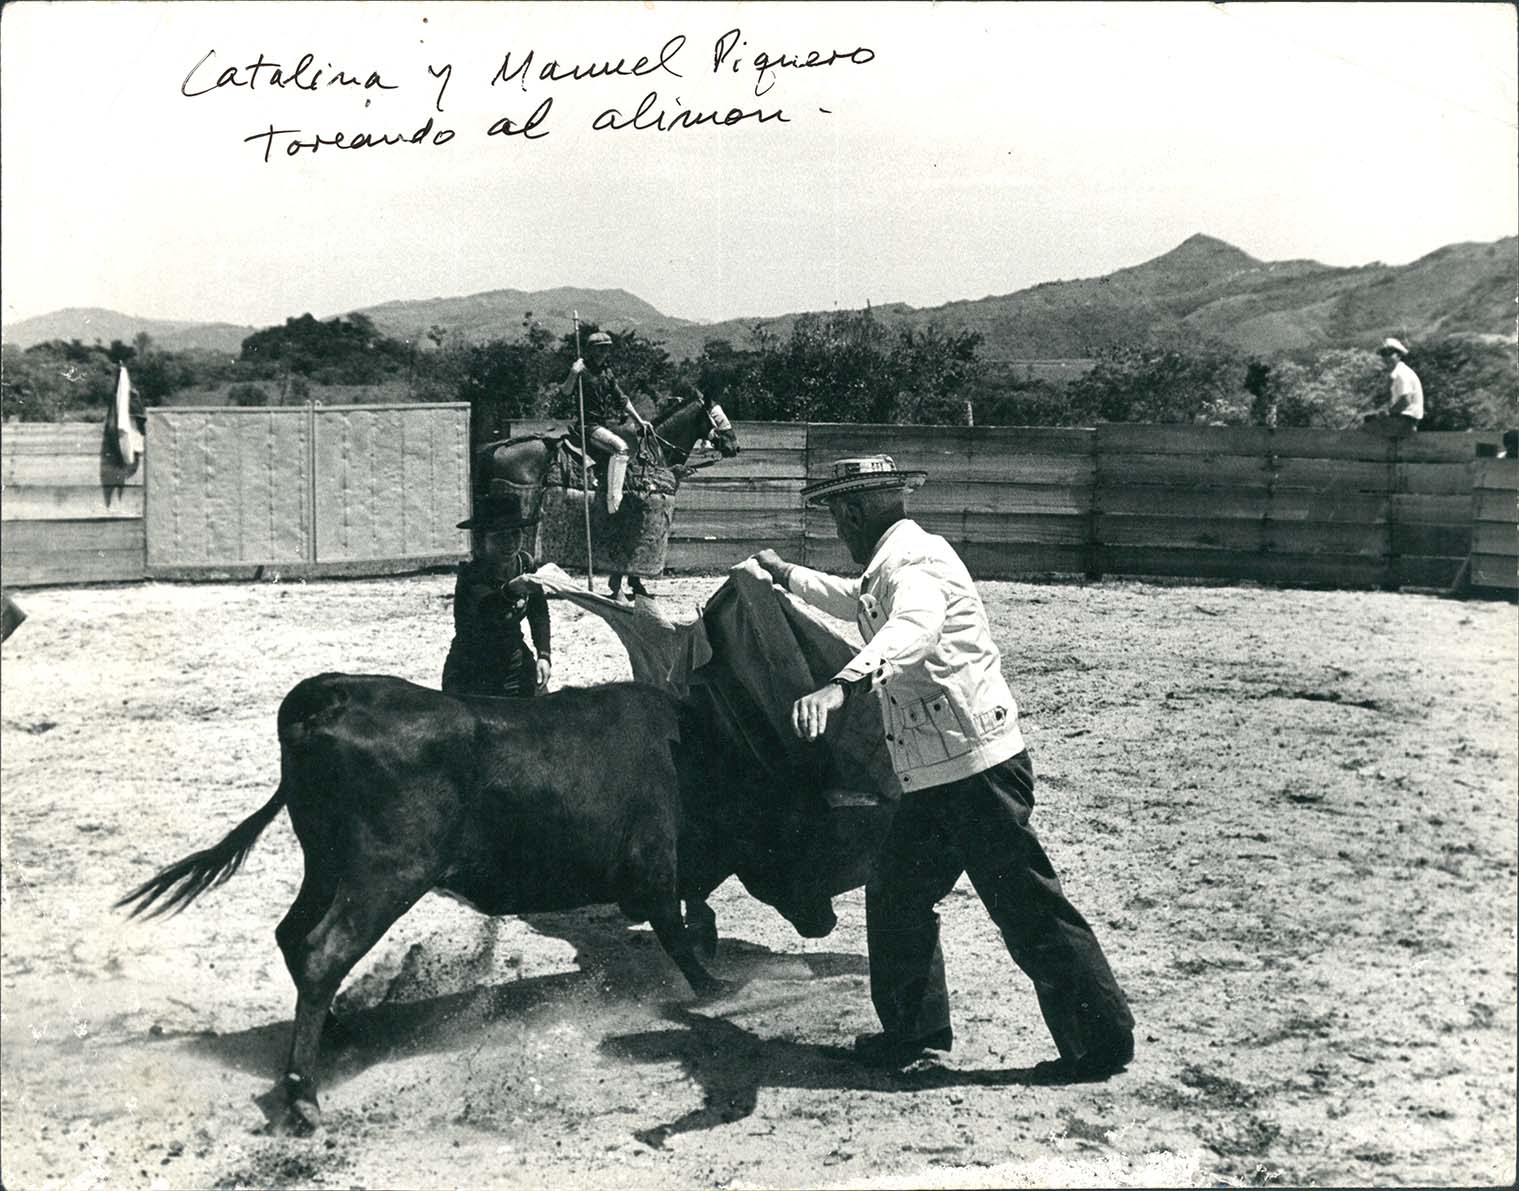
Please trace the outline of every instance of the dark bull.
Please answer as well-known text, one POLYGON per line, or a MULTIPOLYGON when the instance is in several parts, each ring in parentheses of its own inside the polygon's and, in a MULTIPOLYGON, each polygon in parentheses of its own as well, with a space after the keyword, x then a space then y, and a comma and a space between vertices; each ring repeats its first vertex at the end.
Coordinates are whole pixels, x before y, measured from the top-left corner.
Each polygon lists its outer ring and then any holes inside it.
POLYGON ((806 937, 825 935, 836 922, 826 893, 792 880, 787 867, 794 858, 762 838, 771 828, 751 797, 735 812, 727 753, 710 745, 689 704, 642 684, 616 684, 526 700, 456 698, 391 677, 326 674, 302 681, 280 706, 281 781, 272 799, 214 846, 178 861, 120 899, 135 914, 174 912, 233 875, 281 806, 287 809, 304 854, 304 882, 275 934, 299 993, 283 1092, 287 1115, 276 1127, 305 1133, 320 1124, 315 1067, 324 1022, 342 979, 399 917, 431 889, 458 896, 488 915, 546 912, 614 902, 633 920, 647 921, 698 997, 718 995, 729 987, 706 970, 697 951, 715 949, 715 925, 703 899, 731 874, 776 908, 806 937), (681 898, 693 911, 689 929, 680 917, 681 898))

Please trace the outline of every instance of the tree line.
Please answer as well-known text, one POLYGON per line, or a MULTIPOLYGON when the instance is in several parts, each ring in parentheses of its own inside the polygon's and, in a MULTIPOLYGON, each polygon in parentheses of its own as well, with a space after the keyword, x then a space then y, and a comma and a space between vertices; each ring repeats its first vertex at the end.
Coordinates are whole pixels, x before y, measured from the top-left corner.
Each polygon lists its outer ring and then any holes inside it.
MULTIPOLYGON (((937 326, 888 326, 868 309, 799 316, 784 335, 758 324, 745 345, 712 338, 696 358, 674 361, 661 345, 633 331, 613 331, 613 364, 623 386, 649 414, 703 391, 739 420, 1072 426, 1111 421, 1349 428, 1386 397, 1387 377, 1371 349, 1331 348, 1271 357, 1244 354, 1206 341, 1116 345, 1073 380, 1053 383, 1022 366, 985 360, 980 333, 937 326)), ((479 433, 488 437, 516 418, 571 418, 576 398, 560 388, 578 349, 575 334, 554 335, 526 312, 512 334, 482 342, 465 341, 436 325, 410 342, 386 336, 362 313, 321 321, 307 313, 249 335, 237 354, 161 350, 146 334, 109 344, 53 341, 24 349, 5 344, 0 365, 0 409, 6 419, 102 418, 115 386, 117 365, 126 364, 145 405, 213 392, 238 405, 304 404, 339 386, 364 390, 369 400, 466 401, 479 433)), ((1414 345, 1408 361, 1424 382, 1427 429, 1506 429, 1519 424, 1519 362, 1513 344, 1479 336, 1451 335, 1414 345)), ((589 323, 581 327, 580 343, 598 327, 589 323)))

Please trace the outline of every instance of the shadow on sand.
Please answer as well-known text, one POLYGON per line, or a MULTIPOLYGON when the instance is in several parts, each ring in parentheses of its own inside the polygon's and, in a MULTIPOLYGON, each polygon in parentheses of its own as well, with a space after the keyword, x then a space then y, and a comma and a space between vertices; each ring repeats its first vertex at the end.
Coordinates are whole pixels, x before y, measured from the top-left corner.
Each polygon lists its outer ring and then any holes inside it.
MULTIPOLYGON (((501 940, 499 920, 481 917, 475 939, 461 939, 456 952, 441 942, 412 946, 388 975, 374 969, 351 981, 339 995, 323 1035, 321 1084, 330 1090, 382 1061, 456 1050, 467 1036, 503 1024, 527 1027, 537 1012, 554 1012, 575 1001, 669 1004, 693 1001, 690 990, 649 929, 632 927, 614 907, 592 907, 580 910, 522 917, 538 933, 568 942, 575 948, 574 971, 502 981, 496 955, 501 940), (467 988, 432 996, 416 995, 441 985, 467 988)), ((235 1071, 273 1077, 281 1072, 290 1040, 290 1019, 229 1033, 197 1031, 158 1035, 152 1044, 176 1043, 235 1071)), ((740 940, 727 940, 715 967, 739 984, 768 974, 805 979, 864 973, 865 958, 843 953, 786 954, 740 940)))
POLYGON ((917 1092, 961 1086, 1013 1087, 1034 1083, 1033 1068, 978 1070, 945 1068, 928 1059, 902 1072, 871 1069, 856 1063, 848 1047, 815 1045, 762 1037, 720 1016, 724 1006, 720 1003, 699 1011, 687 1006, 667 1006, 663 1015, 674 1027, 612 1037, 600 1044, 603 1053, 641 1063, 678 1062, 703 1092, 703 1105, 670 1122, 635 1132, 637 1139, 658 1149, 673 1135, 727 1125, 753 1114, 761 1090, 768 1087, 816 1090, 871 1090, 881 1092, 917 1092))
MULTIPOLYGON (((635 1132, 637 1139, 657 1149, 672 1135, 729 1124, 752 1114, 762 1087, 917 1091, 965 1085, 1010 1086, 1031 1082, 1029 1069, 955 1070, 924 1062, 902 1073, 872 1070, 854 1062, 848 1049, 764 1037, 722 1016, 804 1002, 816 995, 808 981, 868 973, 864 956, 835 952, 784 953, 741 940, 723 940, 717 969, 744 987, 723 1000, 700 1006, 649 931, 631 928, 614 908, 596 908, 523 917, 536 931, 571 943, 579 970, 480 986, 433 997, 392 1001, 393 990, 408 981, 410 954, 374 1004, 355 1007, 330 1019, 323 1040, 321 1085, 329 1091, 377 1064, 428 1054, 454 1052, 486 1028, 529 1027, 538 1011, 553 1012, 576 1000, 613 998, 622 1002, 652 1002, 670 1026, 608 1037, 597 1047, 604 1056, 632 1063, 677 1063, 703 1091, 703 1106, 669 1122, 635 1132)), ((274 1077, 281 1071, 292 1028, 288 1020, 227 1034, 200 1033, 165 1036, 238 1072, 274 1077)), ((448 965, 484 975, 496 945, 497 921, 483 918, 474 950, 448 965)), ((279 1112, 278 1098, 273 1090, 257 1099, 267 1116, 279 1112)))

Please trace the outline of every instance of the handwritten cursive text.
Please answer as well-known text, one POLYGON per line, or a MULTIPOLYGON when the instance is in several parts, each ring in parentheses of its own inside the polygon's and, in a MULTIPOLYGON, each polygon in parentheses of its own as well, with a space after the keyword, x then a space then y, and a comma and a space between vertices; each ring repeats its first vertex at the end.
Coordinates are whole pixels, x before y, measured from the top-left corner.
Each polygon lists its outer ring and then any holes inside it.
MULTIPOLYGON (((751 67, 756 73, 754 94, 761 97, 775 85, 778 69, 801 69, 832 66, 840 62, 861 65, 874 61, 875 53, 871 48, 860 46, 852 50, 808 51, 805 56, 782 53, 774 55, 762 51, 752 56, 751 67)), ((733 53, 741 45, 747 45, 739 28, 734 28, 721 36, 714 45, 713 70, 716 74, 726 63, 733 73, 738 73, 744 60, 742 56, 733 53)))
POLYGON ((197 73, 217 52, 212 48, 187 74, 181 85, 181 94, 188 98, 204 95, 224 87, 244 87, 255 91, 259 84, 284 89, 292 87, 302 91, 316 91, 322 86, 346 86, 370 89, 395 90, 396 86, 384 82, 378 72, 370 72, 364 79, 339 70, 329 75, 331 63, 322 68, 311 69, 316 57, 309 52, 303 55, 288 74, 280 63, 267 61, 261 52, 255 61, 242 67, 233 66, 223 69, 211 85, 194 91, 187 89, 197 73))

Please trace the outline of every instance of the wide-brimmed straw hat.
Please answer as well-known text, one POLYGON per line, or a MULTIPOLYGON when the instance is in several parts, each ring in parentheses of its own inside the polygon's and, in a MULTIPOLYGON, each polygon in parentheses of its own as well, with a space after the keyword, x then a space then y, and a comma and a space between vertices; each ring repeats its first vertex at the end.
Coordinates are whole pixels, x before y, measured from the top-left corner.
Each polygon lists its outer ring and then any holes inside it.
POLYGON ((1389 337, 1385 339, 1378 349, 1378 354, 1383 354, 1395 352, 1403 356, 1408 355, 1408 348, 1398 339, 1389 337))
POLYGON ((899 471, 890 455, 880 455, 841 459, 834 462, 832 478, 804 487, 802 497, 806 504, 821 503, 833 497, 864 492, 899 490, 905 493, 916 490, 928 479, 925 471, 899 471))

